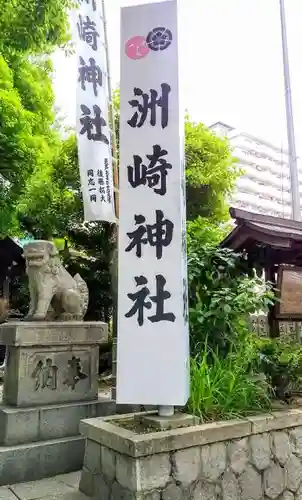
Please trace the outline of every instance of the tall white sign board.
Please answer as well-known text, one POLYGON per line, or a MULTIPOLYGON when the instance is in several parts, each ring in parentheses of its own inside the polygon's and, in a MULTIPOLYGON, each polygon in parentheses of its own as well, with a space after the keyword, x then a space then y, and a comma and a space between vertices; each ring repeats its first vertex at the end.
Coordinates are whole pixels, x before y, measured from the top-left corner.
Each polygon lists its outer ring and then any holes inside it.
POLYGON ((113 187, 111 140, 108 112, 108 78, 104 26, 100 0, 81 0, 77 13, 76 28, 76 42, 78 71, 77 76, 77 137, 81 182, 84 210, 85 221, 103 221, 115 222, 113 187))
POLYGON ((187 315, 187 286, 186 271, 184 163, 183 159, 184 121, 179 102, 177 1, 172 0, 163 2, 123 8, 121 16, 121 85, 120 158, 120 201, 119 256, 117 380, 117 403, 173 406, 186 404, 189 391, 189 341, 187 315))

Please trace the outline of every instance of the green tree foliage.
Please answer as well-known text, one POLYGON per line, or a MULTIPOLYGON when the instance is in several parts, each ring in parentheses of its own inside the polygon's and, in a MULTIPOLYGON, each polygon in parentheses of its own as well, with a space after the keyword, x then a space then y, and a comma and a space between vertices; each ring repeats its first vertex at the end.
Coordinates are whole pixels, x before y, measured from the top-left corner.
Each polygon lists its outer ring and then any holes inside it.
POLYGON ((230 230, 229 217, 229 200, 234 189, 235 182, 241 172, 232 153, 228 140, 217 136, 209 129, 200 123, 192 123, 187 116, 185 126, 186 174, 187 204, 187 216, 188 252, 206 244, 218 245, 230 230))
POLYGON ((187 117, 185 124, 186 179, 187 191, 187 219, 192 220, 199 216, 208 217, 211 221, 220 223, 229 219, 229 215, 228 211, 229 207, 228 202, 234 188, 235 181, 240 173, 231 152, 228 140, 217 136, 209 129, 201 123, 194 123, 187 117))
POLYGON ((67 11, 74 3, 70 0, 30 0, 0 0, 0 31, 1 35, 0 42, 0 52, 3 54, 12 53, 43 54, 51 52, 55 47, 63 45, 67 43, 69 39, 67 27, 68 26, 67 11))
POLYGON ((80 185, 76 139, 73 134, 65 140, 61 142, 60 147, 58 147, 56 156, 52 156, 52 161, 38 166, 29 178, 23 191, 18 201, 17 210, 17 216, 21 223, 21 229, 26 232, 35 235, 36 238, 50 239, 54 237, 63 237, 67 236, 69 232, 83 220, 83 211, 80 193, 80 185))
POLYGON ((32 174, 37 175, 44 166, 45 170, 52 162, 60 142, 58 134, 53 127, 54 117, 53 109, 54 97, 51 82, 52 65, 46 55, 58 46, 66 44, 68 40, 67 8, 71 6, 71 2, 67 0, 31 0, 24 1, 14 0, 8 1, 0 0, 0 155, 0 213, 0 236, 18 232, 18 222, 15 209, 21 192, 32 174))

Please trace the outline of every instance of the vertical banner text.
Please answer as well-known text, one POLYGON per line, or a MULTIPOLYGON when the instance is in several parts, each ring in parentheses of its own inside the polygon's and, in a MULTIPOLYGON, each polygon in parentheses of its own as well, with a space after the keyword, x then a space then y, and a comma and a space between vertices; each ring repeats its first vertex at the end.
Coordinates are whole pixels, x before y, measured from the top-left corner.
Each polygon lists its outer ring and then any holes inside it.
POLYGON ((120 204, 119 249, 118 332, 117 367, 117 403, 161 405, 182 405, 186 403, 189 391, 188 361, 189 353, 187 302, 184 157, 183 137, 184 117, 180 109, 177 9, 177 0, 123 8, 121 18, 121 109, 120 132, 120 204))
POLYGON ((85 221, 103 221, 115 222, 113 187, 111 137, 108 112, 108 86, 106 52, 103 19, 101 9, 101 2, 96 0, 81 0, 80 7, 77 12, 76 28, 77 68, 77 137, 81 182, 85 221))

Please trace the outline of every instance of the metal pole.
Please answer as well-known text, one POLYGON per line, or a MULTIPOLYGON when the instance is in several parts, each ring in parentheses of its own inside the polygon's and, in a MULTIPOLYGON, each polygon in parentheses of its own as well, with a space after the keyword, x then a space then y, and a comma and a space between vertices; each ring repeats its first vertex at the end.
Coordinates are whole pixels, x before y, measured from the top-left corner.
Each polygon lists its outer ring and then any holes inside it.
MULTIPOLYGON (((117 221, 119 217, 119 197, 118 190, 119 186, 118 169, 118 156, 115 123, 114 107, 112 97, 112 88, 110 68, 109 52, 106 15, 105 6, 105 0, 101 0, 104 31, 104 37, 106 56, 109 108, 109 112, 111 127, 112 155, 113 169, 114 196, 115 202, 115 210, 117 221)), ((113 341, 112 352, 112 374, 113 378, 112 391, 112 399, 116 399, 116 372, 117 334, 117 310, 118 288, 118 225, 116 222, 114 229, 115 248, 112 256, 111 275, 111 284, 113 303, 112 334, 113 341)))
MULTIPOLYGON (((301 214, 298 171, 295 139, 293 115, 291 89, 289 63, 286 26, 286 18, 284 0, 280 0, 280 15, 282 39, 283 65, 284 76, 285 98, 287 129, 288 143, 289 162, 292 203, 292 220, 301 221, 301 214)), ((296 323, 295 326, 297 341, 301 341, 301 323, 296 323)))
POLYGON ((283 62, 285 98, 287 129, 288 142, 289 162, 292 203, 292 218, 297 221, 301 220, 299 185, 295 139, 293 117, 290 74, 289 67, 289 62, 287 41, 286 22, 284 0, 280 0, 280 16, 281 22, 282 42, 283 62))

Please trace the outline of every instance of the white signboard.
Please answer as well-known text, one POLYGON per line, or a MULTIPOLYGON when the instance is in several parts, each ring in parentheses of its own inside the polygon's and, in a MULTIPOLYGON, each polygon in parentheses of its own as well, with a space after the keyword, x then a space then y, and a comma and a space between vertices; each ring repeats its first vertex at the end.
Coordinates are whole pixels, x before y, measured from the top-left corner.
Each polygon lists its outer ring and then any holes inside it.
POLYGON ((182 405, 187 402, 189 390, 189 341, 187 315, 187 290, 185 234, 185 212, 183 127, 184 121, 179 102, 177 1, 170 1, 123 8, 121 16, 121 111, 120 134, 120 204, 119 249, 118 332, 117 371, 117 403, 161 405, 182 405))
POLYGON ((85 221, 115 221, 113 186, 111 141, 108 112, 108 83, 104 28, 101 9, 101 2, 96 0, 81 0, 80 7, 77 12, 76 30, 77 62, 78 69, 77 76, 77 131, 79 162, 84 209, 85 221))

